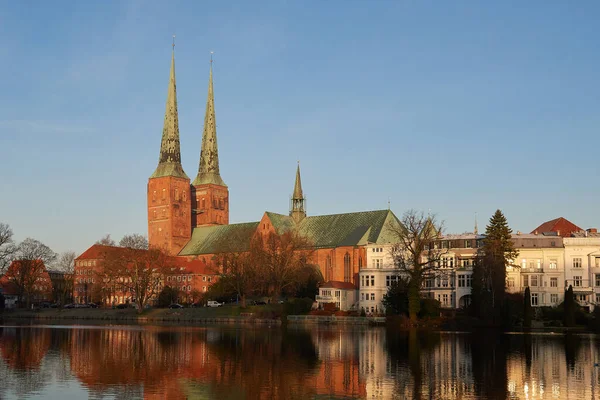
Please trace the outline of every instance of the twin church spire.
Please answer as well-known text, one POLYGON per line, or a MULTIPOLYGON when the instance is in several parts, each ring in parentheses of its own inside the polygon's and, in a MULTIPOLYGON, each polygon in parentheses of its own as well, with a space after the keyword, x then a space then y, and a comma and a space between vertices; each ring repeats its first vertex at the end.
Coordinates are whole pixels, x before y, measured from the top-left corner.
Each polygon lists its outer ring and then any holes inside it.
MULTIPOLYGON (((164 177, 168 176, 189 179, 185 173, 181 164, 181 159, 178 116, 176 89, 174 50, 173 48, 171 63, 170 74, 162 138, 158 166, 150 178, 164 177)), ((227 187, 219 174, 218 148, 217 144, 216 125, 211 59, 208 93, 198 175, 192 184, 195 186, 203 184, 213 184, 227 187)))

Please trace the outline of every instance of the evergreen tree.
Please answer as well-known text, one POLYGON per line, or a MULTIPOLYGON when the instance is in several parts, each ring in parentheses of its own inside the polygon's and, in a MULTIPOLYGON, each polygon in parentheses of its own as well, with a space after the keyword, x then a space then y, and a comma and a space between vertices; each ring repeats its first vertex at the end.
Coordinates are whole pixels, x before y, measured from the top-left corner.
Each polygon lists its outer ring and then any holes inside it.
POLYGON ((531 296, 530 289, 528 286, 525 291, 523 304, 524 306, 524 310, 523 327, 526 328, 531 328, 533 309, 532 311, 531 300, 531 296))
POLYGON ((483 245, 480 249, 477 262, 474 267, 473 300, 481 300, 480 306, 484 308, 487 303, 489 310, 480 310, 486 315, 491 315, 494 319, 496 323, 500 323, 503 315, 502 310, 504 305, 506 286, 506 269, 519 254, 515 249, 512 240, 512 231, 509 227, 506 218, 500 210, 497 210, 491 218, 487 226, 483 245))
POLYGON ((563 316, 564 320, 564 326, 571 327, 575 326, 575 316, 576 306, 573 292, 573 288, 570 284, 567 291, 565 291, 564 304, 563 302, 564 314, 563 316))
POLYGON ((409 296, 408 298, 409 286, 408 281, 401 278, 398 282, 392 282, 391 286, 389 286, 387 292, 384 296, 382 302, 388 315, 408 315, 409 311, 409 296))

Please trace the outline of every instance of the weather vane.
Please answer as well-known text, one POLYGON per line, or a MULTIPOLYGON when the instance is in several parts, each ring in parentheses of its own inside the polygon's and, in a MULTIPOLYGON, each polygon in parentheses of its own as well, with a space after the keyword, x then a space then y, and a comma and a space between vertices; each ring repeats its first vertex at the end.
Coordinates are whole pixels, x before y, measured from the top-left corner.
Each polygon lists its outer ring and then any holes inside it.
POLYGON ((172 38, 173 38, 172 41, 172 46, 174 50, 175 44, 175 39, 176 35, 173 35, 172 38))
POLYGON ((213 57, 214 51, 210 51, 210 62, 212 66, 213 61, 213 57))

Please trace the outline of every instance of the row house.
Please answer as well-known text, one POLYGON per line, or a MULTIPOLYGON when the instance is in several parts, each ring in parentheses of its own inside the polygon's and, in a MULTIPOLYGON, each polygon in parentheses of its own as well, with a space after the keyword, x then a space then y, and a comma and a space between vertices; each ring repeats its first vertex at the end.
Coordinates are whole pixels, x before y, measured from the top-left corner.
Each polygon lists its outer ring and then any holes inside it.
MULTIPOLYGON (((545 223, 530 233, 517 232, 513 237, 513 243, 518 255, 507 268, 506 290, 511 293, 522 293, 530 287, 532 306, 556 306, 564 300, 564 292, 569 286, 573 287, 575 296, 580 305, 590 310, 600 303, 600 236, 596 229, 583 230, 564 218, 559 218, 545 223)), ((435 249, 441 252, 439 267, 434 275, 425 278, 422 284, 422 296, 438 300, 443 308, 463 308, 469 305, 471 300, 472 273, 478 250, 483 244, 484 235, 472 233, 453 235, 444 235, 434 243, 435 249)), ((392 254, 393 244, 369 244, 366 249, 366 266, 360 270, 358 295, 359 307, 369 313, 384 312, 383 298, 391 284, 402 275, 393 262, 392 254)))

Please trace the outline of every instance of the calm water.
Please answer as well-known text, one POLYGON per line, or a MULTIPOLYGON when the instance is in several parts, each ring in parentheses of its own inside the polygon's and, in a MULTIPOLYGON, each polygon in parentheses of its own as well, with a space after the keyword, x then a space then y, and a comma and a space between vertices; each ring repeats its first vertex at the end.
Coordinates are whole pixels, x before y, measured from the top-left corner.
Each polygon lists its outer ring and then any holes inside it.
POLYGON ((231 328, 223 327, 189 328, 110 326, 0 326, 0 399, 42 398, 63 399, 99 398, 128 399, 142 398, 155 399, 311 399, 372 398, 416 399, 600 399, 600 368, 593 364, 600 362, 600 337, 589 335, 524 335, 518 334, 400 333, 378 328, 290 328, 284 331, 279 328, 231 328))

